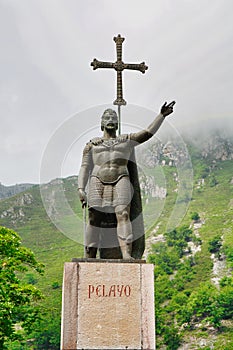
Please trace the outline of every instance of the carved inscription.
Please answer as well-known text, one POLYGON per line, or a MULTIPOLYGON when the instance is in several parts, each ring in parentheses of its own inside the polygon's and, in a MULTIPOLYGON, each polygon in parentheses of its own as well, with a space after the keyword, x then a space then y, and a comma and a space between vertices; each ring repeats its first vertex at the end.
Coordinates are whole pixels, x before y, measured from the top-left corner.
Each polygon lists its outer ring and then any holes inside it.
POLYGON ((129 285, 115 285, 107 286, 104 284, 100 284, 98 285, 88 285, 88 298, 97 297, 130 297, 131 293, 131 286, 129 285))

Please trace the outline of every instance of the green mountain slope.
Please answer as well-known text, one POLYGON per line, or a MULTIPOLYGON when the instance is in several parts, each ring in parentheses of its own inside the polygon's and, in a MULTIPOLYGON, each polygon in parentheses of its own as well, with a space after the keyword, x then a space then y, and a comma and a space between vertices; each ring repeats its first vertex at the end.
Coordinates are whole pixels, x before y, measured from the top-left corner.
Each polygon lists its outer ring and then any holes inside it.
MULTIPOLYGON (((50 337, 54 336, 51 332, 57 332, 56 338, 59 339, 60 335, 61 294, 62 292, 62 280, 64 261, 70 261, 74 257, 81 257, 83 253, 83 246, 69 239, 58 230, 50 220, 44 208, 41 198, 39 185, 36 185, 28 190, 10 198, 6 199, 0 201, 0 225, 5 226, 14 230, 19 233, 22 239, 22 244, 32 249, 35 254, 37 259, 45 265, 45 276, 39 277, 32 271, 23 276, 27 282, 35 284, 42 290, 45 296, 43 303, 43 310, 51 316, 46 315, 47 320, 44 325, 47 329, 53 320, 56 320, 55 331, 50 331, 50 337)), ((64 186, 67 190, 68 197, 73 197, 73 193, 69 190, 71 181, 67 178, 64 182, 64 186)), ((52 182, 49 186, 53 186, 52 182)), ((71 202, 73 205, 73 198, 71 202)))
POLYGON ((233 345, 233 324, 232 320, 233 286, 232 272, 233 262, 233 221, 232 217, 233 205, 233 180, 232 141, 217 138, 214 142, 212 138, 198 147, 192 142, 188 144, 189 152, 192 159, 193 173, 193 188, 192 197, 186 214, 181 223, 185 228, 166 234, 166 222, 175 203, 175 196, 174 191, 178 186, 172 179, 174 172, 174 167, 165 167, 164 172, 167 179, 168 189, 165 205, 159 219, 148 233, 149 251, 149 261, 155 263, 155 280, 157 308, 157 349, 168 349, 231 349, 233 345), (193 232, 190 237, 183 238, 181 233, 185 236, 188 227, 193 232), (197 220, 192 220, 196 213, 201 218, 197 220), (221 304, 224 298, 225 304, 221 304))

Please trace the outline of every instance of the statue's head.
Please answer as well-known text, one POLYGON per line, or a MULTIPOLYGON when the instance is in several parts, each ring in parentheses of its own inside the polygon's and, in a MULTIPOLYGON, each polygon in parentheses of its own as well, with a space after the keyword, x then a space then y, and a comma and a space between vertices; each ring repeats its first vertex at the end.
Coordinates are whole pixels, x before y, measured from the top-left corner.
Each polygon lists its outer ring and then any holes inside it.
POLYGON ((113 129, 117 130, 118 128, 118 118, 117 114, 114 110, 110 109, 106 109, 103 114, 101 118, 101 129, 103 132, 104 128, 113 129))

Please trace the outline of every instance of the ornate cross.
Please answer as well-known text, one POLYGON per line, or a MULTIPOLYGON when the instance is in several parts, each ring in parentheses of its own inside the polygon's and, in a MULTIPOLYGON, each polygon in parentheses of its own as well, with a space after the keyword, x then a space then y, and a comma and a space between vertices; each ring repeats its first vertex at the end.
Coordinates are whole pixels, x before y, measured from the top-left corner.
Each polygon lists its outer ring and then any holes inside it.
POLYGON ((115 101, 113 103, 114 105, 118 105, 119 117, 119 134, 120 132, 120 106, 122 105, 126 105, 126 102, 123 97, 122 78, 122 72, 124 69, 137 70, 143 73, 149 68, 145 65, 145 61, 139 64, 124 63, 122 60, 122 44, 125 39, 119 34, 118 35, 118 36, 113 38, 116 44, 117 57, 117 61, 115 63, 111 62, 106 62, 98 61, 95 57, 91 63, 92 68, 93 66, 93 70, 100 68, 114 68, 117 72, 117 97, 115 101))
POLYGON ((124 42, 125 38, 121 37, 120 33, 118 36, 113 38, 116 44, 117 57, 117 61, 114 63, 110 62, 106 62, 98 61, 95 57, 92 63, 91 61, 91 67, 92 65, 94 71, 99 68, 114 68, 117 72, 117 99, 112 103, 115 105, 126 105, 126 101, 123 99, 122 78, 122 72, 124 69, 137 70, 138 70, 143 73, 149 68, 145 65, 145 61, 139 64, 135 64, 125 63, 122 60, 122 43, 124 42))

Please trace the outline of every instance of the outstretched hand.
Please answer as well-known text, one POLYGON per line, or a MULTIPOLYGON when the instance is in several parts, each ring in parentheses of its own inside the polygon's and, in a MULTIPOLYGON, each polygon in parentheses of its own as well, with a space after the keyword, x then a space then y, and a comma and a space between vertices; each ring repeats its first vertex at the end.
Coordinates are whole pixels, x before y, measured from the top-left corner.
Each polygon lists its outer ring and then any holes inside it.
POLYGON ((174 106, 176 102, 174 101, 170 102, 168 105, 166 101, 163 106, 161 108, 161 113, 163 116, 164 117, 168 116, 169 114, 173 113, 173 106, 174 106))

